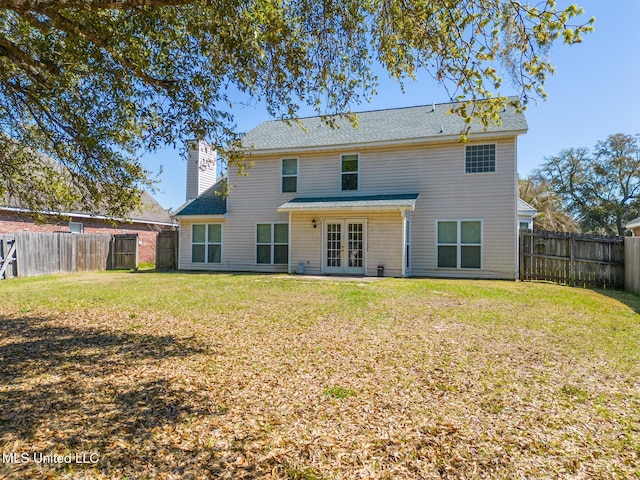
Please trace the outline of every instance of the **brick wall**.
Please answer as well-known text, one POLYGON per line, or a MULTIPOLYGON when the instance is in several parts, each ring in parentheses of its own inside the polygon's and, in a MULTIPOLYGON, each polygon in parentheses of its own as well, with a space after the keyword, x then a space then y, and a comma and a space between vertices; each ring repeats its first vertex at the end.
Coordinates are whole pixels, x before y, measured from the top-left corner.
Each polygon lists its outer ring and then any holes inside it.
MULTIPOLYGON (((84 233, 91 234, 95 233, 114 234, 138 234, 139 242, 139 262, 155 263, 157 231, 170 230, 171 228, 151 224, 125 223, 113 224, 109 222, 100 220, 75 217, 71 217, 70 221, 82 223, 84 228, 84 233)), ((35 224, 32 218, 23 213, 0 211, 0 233, 14 233, 22 231, 33 232, 69 232, 69 221, 63 220, 40 225, 35 224)))

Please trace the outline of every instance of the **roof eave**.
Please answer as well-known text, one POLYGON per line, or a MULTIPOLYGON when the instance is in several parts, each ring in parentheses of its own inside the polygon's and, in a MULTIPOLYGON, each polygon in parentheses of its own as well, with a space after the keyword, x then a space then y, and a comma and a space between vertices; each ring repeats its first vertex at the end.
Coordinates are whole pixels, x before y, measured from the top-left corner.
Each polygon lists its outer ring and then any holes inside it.
POLYGON ((529 211, 523 212, 525 211, 519 211, 517 215, 519 216, 517 217, 525 217, 532 218, 536 216, 537 216, 537 211, 535 212, 529 211))
POLYGON ((225 220, 229 217, 226 213, 224 214, 190 214, 192 215, 177 214, 173 216, 177 221, 184 220, 188 220, 192 221, 196 220, 210 220, 214 219, 219 220, 225 220))
POLYGON ((284 213, 300 213, 315 212, 319 213, 324 212, 351 212, 358 211, 362 212, 395 211, 413 211, 415 208, 415 201, 411 203, 391 205, 354 205, 350 206, 346 205, 324 206, 293 206, 287 207, 286 204, 276 209, 277 212, 284 213))
MULTIPOLYGON (((98 220, 104 220, 125 223, 138 223, 159 225, 166 226, 174 226, 175 224, 171 222, 165 222, 141 219, 129 219, 112 217, 101 215, 97 215, 85 213, 66 212, 48 211, 41 211, 40 214, 47 215, 68 217, 84 218, 98 220)), ((0 210, 3 210, 21 213, 25 213, 29 214, 35 212, 32 210, 23 208, 3 206, 5 207, 0 207, 0 210)))

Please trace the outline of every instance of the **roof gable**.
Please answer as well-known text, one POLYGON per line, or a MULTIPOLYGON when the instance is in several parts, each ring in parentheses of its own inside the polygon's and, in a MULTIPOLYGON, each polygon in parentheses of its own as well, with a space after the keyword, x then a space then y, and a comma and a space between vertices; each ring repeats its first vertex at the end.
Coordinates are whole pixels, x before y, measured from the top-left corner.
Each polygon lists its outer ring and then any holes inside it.
POLYGON ((537 213, 537 209, 532 206, 520 198, 518 196, 517 202, 517 206, 518 214, 523 215, 534 215, 537 213))

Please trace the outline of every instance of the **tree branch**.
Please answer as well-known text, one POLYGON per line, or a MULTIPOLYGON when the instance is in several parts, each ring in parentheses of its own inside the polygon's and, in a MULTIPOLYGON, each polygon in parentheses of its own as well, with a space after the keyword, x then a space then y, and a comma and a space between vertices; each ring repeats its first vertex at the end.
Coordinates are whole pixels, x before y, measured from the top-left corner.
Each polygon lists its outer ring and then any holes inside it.
MULTIPOLYGON (((128 70, 135 74, 141 80, 159 90, 167 92, 174 86, 173 82, 155 77, 150 75, 110 45, 102 38, 80 24, 71 21, 58 12, 48 14, 51 19, 54 26, 67 33, 75 36, 83 38, 93 44, 107 52, 114 60, 128 70)), ((32 15, 26 14, 25 17, 29 17, 32 15)))
POLYGON ((46 77, 42 75, 42 71, 46 71, 54 75, 59 74, 59 69, 55 66, 51 64, 46 64, 35 59, 21 50, 18 45, 15 44, 2 35, 0 35, 0 55, 9 59, 17 66, 40 84, 46 87, 50 87, 50 82, 46 77))
POLYGON ((177 6, 194 3, 194 0, 122 0, 118 1, 100 0, 0 0, 0 9, 9 9, 19 11, 51 12, 69 8, 86 9, 103 9, 124 10, 135 9, 141 7, 150 7, 177 6))

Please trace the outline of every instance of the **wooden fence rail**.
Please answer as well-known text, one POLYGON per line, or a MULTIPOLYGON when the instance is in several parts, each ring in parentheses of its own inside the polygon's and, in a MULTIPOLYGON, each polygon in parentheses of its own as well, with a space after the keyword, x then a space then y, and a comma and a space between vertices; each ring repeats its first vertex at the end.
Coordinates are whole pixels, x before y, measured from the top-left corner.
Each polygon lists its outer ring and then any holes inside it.
POLYGON ((0 268, 3 274, 0 278, 35 276, 62 273, 71 273, 119 268, 137 268, 137 234, 119 243, 115 241, 118 236, 103 234, 38 233, 32 232, 20 232, 13 234, 0 234, 0 268), (13 255, 9 257, 11 245, 15 248, 13 255))
POLYGON ((624 237, 611 237, 560 232, 520 231, 520 280, 544 280, 573 286, 623 289, 625 280, 625 258, 624 237))

